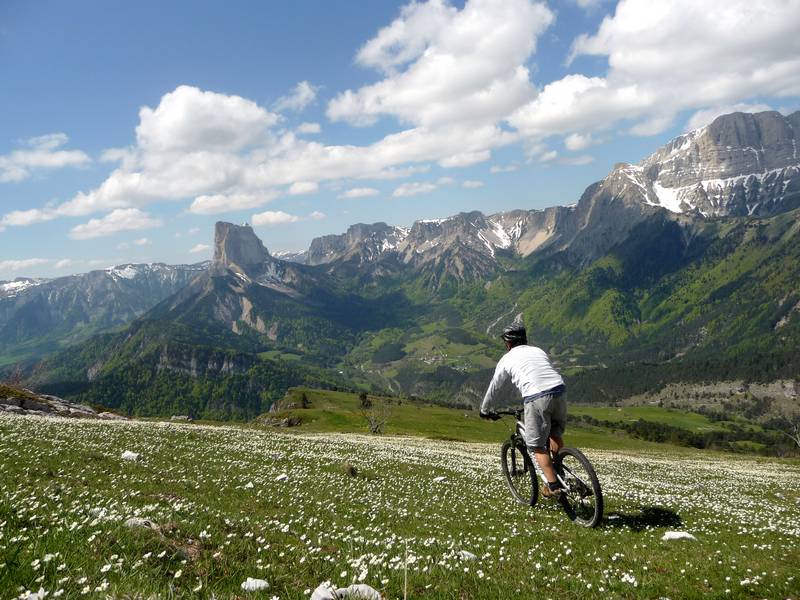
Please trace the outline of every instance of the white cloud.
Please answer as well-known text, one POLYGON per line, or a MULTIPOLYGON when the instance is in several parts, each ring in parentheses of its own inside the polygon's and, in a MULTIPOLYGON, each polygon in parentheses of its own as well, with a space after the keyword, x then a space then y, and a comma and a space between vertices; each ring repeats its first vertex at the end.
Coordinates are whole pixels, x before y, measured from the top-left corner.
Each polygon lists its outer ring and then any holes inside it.
POLYGON ((72 239, 82 240, 111 235, 123 231, 149 229, 161 226, 161 221, 138 209, 130 208, 128 209, 117 209, 101 218, 93 219, 86 223, 73 227, 70 233, 72 239))
POLYGON ((283 211, 267 211, 252 215, 252 223, 256 226, 272 226, 297 222, 301 219, 298 216, 289 214, 283 211))
POLYGON ((187 233, 190 235, 194 235, 200 232, 200 229, 196 227, 192 227, 194 228, 190 228, 187 233))
POLYGON ((319 123, 313 122, 304 122, 299 125, 296 129, 297 132, 301 134, 317 134, 321 132, 321 127, 319 123))
POLYGON ((584 134, 574 133, 567 136, 564 141, 565 146, 568 150, 575 151, 581 150, 590 146, 595 142, 590 134, 584 134))
POLYGON ((136 129, 138 147, 152 151, 186 151, 195 152, 204 151, 236 150, 263 140, 267 129, 278 121, 277 115, 268 112, 252 101, 239 96, 221 94, 183 85, 163 96, 157 108, 144 107, 139 111, 140 122, 136 129))
POLYGON ((517 171, 519 167, 517 164, 511 164, 507 165, 495 165, 490 168, 490 173, 504 173, 517 171))
POLYGON ((396 68, 417 59, 436 38, 439 32, 448 26, 458 11, 443 0, 431 0, 427 2, 412 2, 401 9, 401 15, 389 25, 381 29, 375 37, 367 42, 359 51, 356 58, 357 62, 363 66, 374 67, 388 74, 395 72, 396 68))
POLYGON ((480 188, 484 186, 484 182, 477 180, 467 180, 462 183, 462 187, 469 189, 475 189, 480 188))
POLYGON ((796 25, 800 20, 800 3, 781 0, 766 0, 755 3, 748 0, 678 0, 668 3, 655 3, 648 0, 620 0, 613 15, 606 17, 594 35, 580 35, 573 43, 570 61, 582 56, 608 57, 609 70, 603 78, 573 74, 546 85, 537 98, 510 117, 510 123, 529 136, 538 137, 576 132, 584 134, 612 127, 619 121, 633 121, 630 132, 636 135, 651 135, 667 129, 681 111, 736 104, 760 97, 786 97, 800 95, 800 40, 796 25))
POLYGON ((325 218, 326 217, 325 213, 324 213, 320 211, 314 211, 309 215, 309 219, 314 220, 321 220, 325 218))
POLYGON ((402 167, 388 167, 376 172, 358 176, 359 179, 384 180, 404 179, 413 175, 428 172, 430 169, 429 165, 414 165, 416 166, 402 167))
POLYGON ((43 209, 38 209, 18 210, 12 211, 4 215, 0 220, 0 227, 11 226, 26 226, 54 219, 58 216, 53 209, 45 208, 43 209))
POLYGON ((469 0, 461 11, 443 1, 435 0, 425 4, 411 3, 392 24, 384 28, 360 50, 357 59, 363 65, 376 67, 389 75, 377 83, 338 94, 328 105, 327 116, 335 121, 346 121, 356 125, 368 125, 381 116, 392 116, 403 122, 419 126, 434 127, 449 123, 494 123, 534 97, 536 92, 530 81, 527 63, 535 48, 537 38, 553 21, 554 15, 544 4, 527 0, 469 0))
POLYGON ((558 152, 554 150, 544 151, 539 157, 540 162, 547 162, 554 161, 558 156, 558 152))
POLYGON ((598 8, 602 4, 604 0, 574 0, 577 5, 588 12, 591 12, 598 8))
POLYGON ((143 246, 152 245, 153 241, 146 237, 144 237, 133 241, 133 244, 139 246, 143 246))
POLYGON ((197 244, 189 250, 189 252, 194 254, 201 253, 205 253, 211 250, 211 246, 207 244, 197 244))
POLYGON ((289 195, 301 195, 305 194, 314 193, 318 191, 319 187, 318 183, 314 182, 295 182, 290 186, 289 191, 289 195))
POLYGON ((65 258, 57 261, 54 265, 54 269, 63 269, 71 267, 77 265, 82 261, 77 261, 69 258, 65 258))
POLYGON ((479 151, 459 153, 440 160, 439 165, 446 168, 463 167, 470 166, 478 163, 487 161, 491 158, 491 154, 489 150, 481 150, 479 151))
POLYGON ((120 250, 126 250, 130 249, 130 243, 126 242, 122 242, 117 245, 117 249, 120 250))
POLYGON ((208 215, 239 211, 259 207, 271 202, 278 194, 274 192, 265 192, 263 193, 245 193, 202 195, 195 198, 189 209, 189 213, 204 215, 208 215))
POLYGON ((350 189, 338 195, 338 198, 345 199, 359 198, 375 196, 380 194, 379 190, 374 188, 364 187, 350 189))
POLYGON ((277 196, 274 189, 301 181, 340 181, 346 179, 383 179, 402 178, 428 169, 429 162, 460 156, 459 163, 488 156, 488 149, 509 144, 517 139, 516 135, 495 125, 455 124, 434 129, 419 127, 390 134, 367 146, 344 145, 330 146, 298 138, 291 131, 278 135, 264 128, 272 119, 271 115, 246 99, 182 87, 164 96, 156 109, 141 109, 142 120, 137 130, 138 145, 131 150, 133 158, 124 159, 100 186, 87 192, 80 192, 67 202, 29 211, 15 211, 0 219, 0 226, 29 224, 62 216, 78 216, 129 208, 140 208, 155 202, 195 198, 188 212, 203 214, 217 214, 261 206, 277 196), (236 113, 230 120, 230 131, 224 131, 224 113, 236 113), (155 122, 162 123, 175 137, 159 132, 155 122), (214 118, 207 116, 213 105, 220 113, 214 118), (189 123, 197 123, 198 131, 193 130, 189 123), (219 148, 214 147, 213 139, 219 140, 219 148))
POLYGON ((731 105, 719 106, 700 110, 694 113, 687 122, 685 130, 688 131, 694 130, 709 124, 719 116, 735 112, 741 112, 752 113, 773 110, 770 106, 762 103, 749 104, 747 103, 739 103, 731 105))
POLYGON ((28 258, 30 259, 7 260, 0 260, 0 272, 16 272, 38 266, 48 264, 52 262, 50 259, 36 258, 28 258))
POLYGON ((319 87, 311 84, 307 81, 300 81, 293 89, 291 94, 280 98, 273 104, 273 109, 277 111, 283 111, 288 110, 297 112, 301 111, 314 101, 316 98, 319 87))
POLYGON ((568 165, 577 166, 581 166, 586 165, 591 163, 595 160, 593 156, 589 155, 581 155, 575 156, 561 157, 558 161, 559 163, 568 165))
POLYGON ((454 178, 446 176, 442 176, 444 177, 440 177, 437 181, 437 185, 452 185, 456 183, 456 181, 454 178))
POLYGON ((54 133, 27 139, 23 143, 26 148, 13 151, 5 155, 0 155, 0 183, 22 181, 30 177, 33 171, 43 169, 54 169, 68 167, 81 167, 92 161, 87 154, 78 150, 63 150, 59 149, 69 141, 65 133, 54 133))
POLYGON ((395 197, 402 197, 413 196, 426 193, 430 193, 438 188, 435 184, 422 182, 410 182, 401 185, 395 189, 392 195, 395 197))

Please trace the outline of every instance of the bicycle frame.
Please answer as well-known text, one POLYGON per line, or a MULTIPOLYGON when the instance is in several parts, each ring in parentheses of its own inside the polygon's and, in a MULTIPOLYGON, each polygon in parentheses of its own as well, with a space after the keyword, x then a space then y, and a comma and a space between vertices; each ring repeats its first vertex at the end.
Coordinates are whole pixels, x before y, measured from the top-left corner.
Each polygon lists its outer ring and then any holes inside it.
MULTIPOLYGON (((525 440, 526 427, 521 418, 523 411, 518 409, 514 411, 498 411, 497 415, 507 415, 514 416, 515 420, 515 430, 510 434, 510 439, 514 447, 518 447, 528 458, 539 478, 546 486, 548 483, 547 478, 539 465, 537 460, 529 453, 525 440)), ((567 487, 566 483, 560 474, 556 473, 556 477, 563 487, 567 487)), ((512 468, 516 471, 516 457, 512 453, 512 468)), ((555 459, 550 450, 551 460, 555 459)))

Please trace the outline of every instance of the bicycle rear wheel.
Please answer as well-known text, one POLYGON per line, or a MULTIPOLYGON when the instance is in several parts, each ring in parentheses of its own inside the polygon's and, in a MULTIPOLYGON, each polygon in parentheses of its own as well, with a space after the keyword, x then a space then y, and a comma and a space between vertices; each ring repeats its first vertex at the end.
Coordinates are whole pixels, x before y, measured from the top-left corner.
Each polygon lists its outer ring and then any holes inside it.
POLYGON ((563 481, 565 488, 561 495, 561 503, 569 518, 578 524, 587 527, 595 527, 600 523, 603 513, 603 500, 601 487, 594 469, 589 461, 581 451, 573 448, 562 448, 556 456, 554 466, 556 471, 563 481))
POLYGON ((501 465, 509 489, 513 497, 518 503, 533 506, 537 503, 538 496, 538 485, 535 470, 528 453, 524 448, 508 440, 502 445, 501 456, 501 465))

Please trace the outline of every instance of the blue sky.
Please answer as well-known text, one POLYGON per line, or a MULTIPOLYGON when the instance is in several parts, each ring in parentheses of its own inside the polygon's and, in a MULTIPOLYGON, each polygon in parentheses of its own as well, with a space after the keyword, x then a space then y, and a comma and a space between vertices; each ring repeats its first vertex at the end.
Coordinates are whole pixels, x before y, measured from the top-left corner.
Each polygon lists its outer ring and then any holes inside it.
POLYGON ((214 221, 251 222, 270 250, 301 250, 317 235, 340 232, 352 223, 382 221, 400 225, 474 209, 486 212, 574 203, 587 185, 605 176, 617 161, 637 162, 670 138, 730 110, 796 110, 800 91, 799 4, 769 0, 756 10, 745 1, 676 2, 565 0, 547 3, 528 0, 327 3, 323 2, 76 2, 6 0, 0 4, 0 216, 0 278, 65 275, 124 262, 195 262, 209 257, 214 221))

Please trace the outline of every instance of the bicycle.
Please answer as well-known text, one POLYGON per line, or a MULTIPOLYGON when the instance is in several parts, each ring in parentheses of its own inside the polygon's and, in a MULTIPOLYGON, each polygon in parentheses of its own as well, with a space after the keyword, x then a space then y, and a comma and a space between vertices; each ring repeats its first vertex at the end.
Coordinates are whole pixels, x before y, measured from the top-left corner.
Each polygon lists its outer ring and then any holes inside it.
MULTIPOLYGON (((551 456, 557 477, 563 487, 559 500, 568 517, 577 524, 587 527, 596 527, 602 519, 603 511, 603 500, 601 487, 594 468, 582 452, 575 448, 562 447, 557 454, 551 456)), ((525 426, 522 420, 523 409, 516 409, 512 411, 498 411, 494 413, 498 419, 503 415, 515 416, 516 425, 509 438, 501 447, 501 464, 506 481, 513 497, 518 503, 534 506, 538 500, 539 490, 537 474, 547 486, 546 478, 536 462, 531 459, 524 441, 525 426)))

